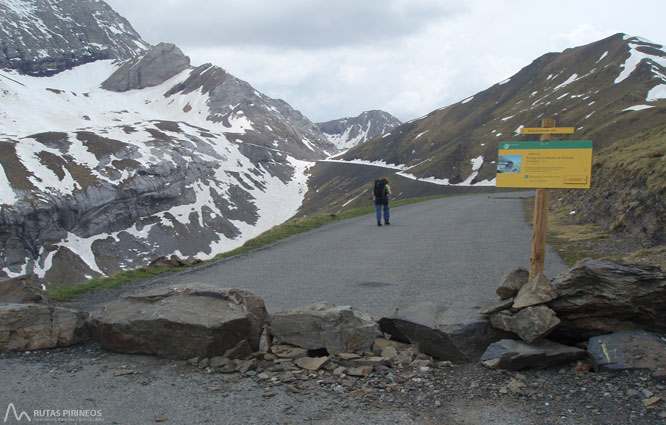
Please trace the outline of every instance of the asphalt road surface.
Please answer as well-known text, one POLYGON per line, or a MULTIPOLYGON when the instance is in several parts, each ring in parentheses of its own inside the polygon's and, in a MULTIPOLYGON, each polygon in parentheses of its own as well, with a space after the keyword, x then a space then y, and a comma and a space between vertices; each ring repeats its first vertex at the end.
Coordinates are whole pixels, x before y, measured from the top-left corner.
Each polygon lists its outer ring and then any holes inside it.
MULTIPOLYGON (((337 305, 352 305, 376 317, 392 314, 396 308, 426 301, 435 301, 449 306, 452 313, 474 310, 498 301, 494 291, 507 271, 516 267, 529 267, 532 228, 525 221, 521 197, 530 196, 529 192, 497 194, 482 194, 451 197, 391 209, 391 226, 377 227, 374 214, 339 222, 290 238, 256 251, 168 277, 155 279, 150 286, 203 282, 225 287, 249 289, 262 297, 271 313, 320 301, 330 301, 337 305)), ((553 277, 567 268, 560 258, 549 248, 546 255, 546 276, 553 277)))

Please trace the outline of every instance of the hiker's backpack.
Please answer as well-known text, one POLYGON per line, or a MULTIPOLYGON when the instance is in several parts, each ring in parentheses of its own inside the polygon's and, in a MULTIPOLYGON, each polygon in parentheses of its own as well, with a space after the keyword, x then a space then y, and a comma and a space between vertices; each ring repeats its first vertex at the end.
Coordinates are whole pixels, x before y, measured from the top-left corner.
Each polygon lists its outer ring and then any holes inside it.
POLYGON ((378 199, 385 198, 386 196, 386 184, 384 180, 380 179, 374 181, 374 189, 373 193, 375 198, 378 199))

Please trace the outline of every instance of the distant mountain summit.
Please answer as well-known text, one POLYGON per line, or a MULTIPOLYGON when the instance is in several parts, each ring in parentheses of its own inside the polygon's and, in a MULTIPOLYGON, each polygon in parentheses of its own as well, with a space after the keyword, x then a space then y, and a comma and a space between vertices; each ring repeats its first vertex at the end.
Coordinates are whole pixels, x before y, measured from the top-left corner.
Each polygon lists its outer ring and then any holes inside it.
POLYGON ((317 123, 317 125, 331 143, 335 145, 341 150, 346 150, 363 143, 373 138, 390 131, 402 122, 387 112, 376 110, 363 112, 357 117, 339 119, 321 123, 317 123))
POLYGON ((79 65, 102 59, 116 59, 125 60, 139 55, 150 47, 131 26, 129 22, 118 14, 105 2, 97 0, 0 0, 0 68, 15 69, 25 74, 36 76, 48 76, 79 65))
POLYGON ((51 284, 71 284, 93 277, 142 266, 161 256, 208 258, 241 245, 244 241, 291 217, 301 204, 306 190, 306 170, 316 161, 338 152, 314 124, 284 101, 263 95, 248 83, 209 63, 195 67, 176 45, 163 43, 152 47, 141 40, 128 23, 102 1, 0 0, 1 58, 0 67, 0 269, 0 278, 33 275, 51 284))

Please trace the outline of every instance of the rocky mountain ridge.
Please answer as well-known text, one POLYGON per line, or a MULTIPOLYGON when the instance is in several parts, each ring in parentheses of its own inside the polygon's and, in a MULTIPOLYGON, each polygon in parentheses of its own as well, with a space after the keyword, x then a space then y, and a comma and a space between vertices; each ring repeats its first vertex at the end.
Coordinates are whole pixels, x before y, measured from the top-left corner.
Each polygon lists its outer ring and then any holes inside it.
POLYGON ((138 56, 150 47, 132 27, 130 23, 118 14, 103 1, 91 0, 1 0, 0 5, 0 68, 15 69, 25 74, 35 76, 48 76, 79 65, 103 59, 114 59, 125 60, 138 56))
POLYGON ((474 181, 491 180, 497 171, 492 159, 497 156, 498 142, 508 140, 525 140, 531 137, 518 135, 520 127, 539 127, 541 118, 556 118, 558 126, 572 126, 576 128, 574 138, 581 140, 594 140, 596 152, 618 140, 651 128, 661 115, 666 99, 666 53, 662 46, 636 37, 618 34, 592 44, 542 56, 510 78, 457 103, 432 112, 426 116, 402 125, 381 140, 376 139, 345 154, 344 159, 383 160, 387 163, 408 166, 411 174, 419 178, 432 177, 454 183, 463 181, 471 175, 473 167, 472 160, 480 156, 485 159, 474 181))
POLYGON ((317 123, 317 125, 331 143, 335 144, 339 150, 346 150, 388 132, 402 123, 401 121, 387 112, 378 110, 364 111, 358 116, 339 119, 321 123, 317 123))
MULTIPOLYGON (((191 67, 189 59, 174 45, 164 43, 122 56, 120 51, 103 61, 86 53, 98 43, 87 43, 56 75, 39 71, 45 62, 34 55, 37 50, 51 51, 53 38, 37 37, 15 64, 0 71, 0 119, 6 124, 0 131, 0 278, 30 274, 43 279, 46 284, 68 284, 145 265, 155 258, 174 254, 184 257, 206 258, 233 248, 294 214, 307 190, 305 172, 314 160, 328 157, 337 150, 307 118, 280 99, 272 99, 256 91, 252 86, 212 64, 191 67)), ((37 20, 47 8, 53 16, 93 13, 89 34, 123 26, 125 21, 110 14, 103 19, 94 10, 111 10, 102 1, 91 11, 89 2, 41 2, 24 17, 52 32, 47 20, 37 20)), ((12 32, 4 45, 12 45, 7 51, 23 51, 21 32, 12 32)), ((4 7, 15 11, 23 2, 1 0, 4 7)), ((99 50, 112 53, 119 39, 99 50)), ((7 29, 12 23, 2 20, 0 26, 7 29)))

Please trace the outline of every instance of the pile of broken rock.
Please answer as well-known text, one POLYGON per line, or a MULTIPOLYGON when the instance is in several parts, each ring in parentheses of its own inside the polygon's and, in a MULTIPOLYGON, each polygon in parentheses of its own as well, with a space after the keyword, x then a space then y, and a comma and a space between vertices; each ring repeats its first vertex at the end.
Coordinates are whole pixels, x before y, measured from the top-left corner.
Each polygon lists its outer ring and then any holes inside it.
POLYGON ((484 365, 514 370, 529 367, 546 367, 559 363, 589 358, 594 368, 666 368, 666 346, 663 339, 658 336, 666 333, 666 274, 657 267, 618 264, 595 260, 583 260, 551 281, 541 273, 528 282, 528 271, 520 269, 510 272, 496 291, 503 302, 482 312, 489 315, 491 325, 495 328, 514 333, 520 340, 506 339, 491 344, 480 359, 484 365))
POLYGON ((31 350, 72 344, 91 338, 110 351, 149 354, 172 359, 186 360, 202 369, 223 372, 257 372, 259 379, 276 379, 277 373, 289 375, 295 371, 313 372, 324 369, 335 375, 367 376, 374 371, 397 367, 430 367, 434 358, 444 362, 481 362, 487 366, 508 369, 539 368, 590 357, 594 367, 644 367, 652 369, 666 369, 666 345, 660 335, 666 333, 666 273, 657 268, 584 260, 551 282, 542 275, 528 282, 524 269, 511 272, 496 291, 503 300, 498 306, 458 315, 442 304, 428 303, 397 310, 393 316, 376 320, 358 309, 324 302, 269 315, 262 299, 249 291, 196 284, 159 288, 111 302, 90 313, 70 310, 45 304, 0 303, 0 350, 31 350))

